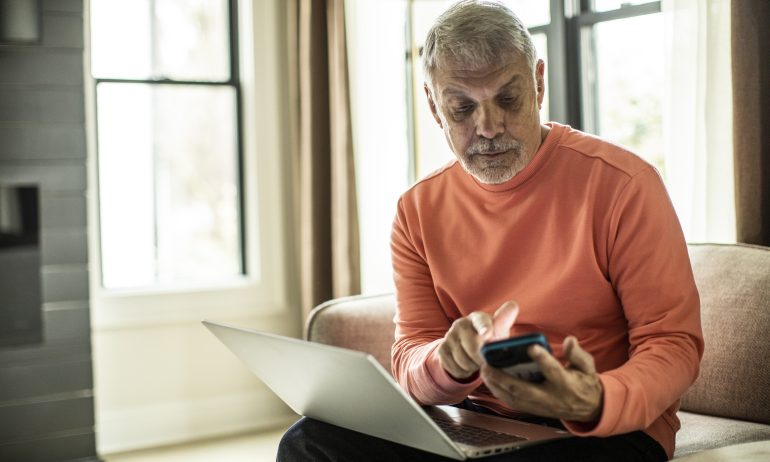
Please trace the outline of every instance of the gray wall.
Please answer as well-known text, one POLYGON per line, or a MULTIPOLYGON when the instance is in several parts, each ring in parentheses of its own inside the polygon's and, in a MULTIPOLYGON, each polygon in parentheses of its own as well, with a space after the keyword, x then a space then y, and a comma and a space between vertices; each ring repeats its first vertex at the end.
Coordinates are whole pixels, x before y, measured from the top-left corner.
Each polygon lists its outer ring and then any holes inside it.
POLYGON ((83 77, 83 0, 42 0, 42 39, 40 44, 20 46, 0 45, 0 184, 36 183, 40 185, 43 336, 42 344, 0 348, 0 460, 50 460, 95 459, 94 416, 89 314, 86 220, 86 149, 83 77))

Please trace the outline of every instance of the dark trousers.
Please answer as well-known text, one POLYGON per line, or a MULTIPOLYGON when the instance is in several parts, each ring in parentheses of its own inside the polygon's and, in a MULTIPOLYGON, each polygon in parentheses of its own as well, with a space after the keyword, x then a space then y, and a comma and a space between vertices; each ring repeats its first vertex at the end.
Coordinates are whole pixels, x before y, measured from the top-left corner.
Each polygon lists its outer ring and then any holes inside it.
MULTIPOLYGON (((287 431, 280 443, 276 461, 283 462, 331 461, 370 462, 395 462, 399 461, 444 462, 450 459, 308 418, 302 418, 287 431)), ((640 431, 603 438, 593 437, 575 437, 534 446, 503 454, 482 458, 483 462, 564 461, 634 461, 655 462, 669 460, 662 448, 654 439, 640 431)))

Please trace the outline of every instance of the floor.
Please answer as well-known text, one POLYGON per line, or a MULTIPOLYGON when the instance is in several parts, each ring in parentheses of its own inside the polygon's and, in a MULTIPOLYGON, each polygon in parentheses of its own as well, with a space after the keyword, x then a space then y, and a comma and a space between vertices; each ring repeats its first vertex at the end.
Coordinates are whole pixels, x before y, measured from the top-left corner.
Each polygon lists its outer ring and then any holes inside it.
POLYGON ((101 456, 103 461, 108 462, 206 462, 215 461, 220 462, 253 462, 274 461, 279 440, 287 428, 280 428, 275 430, 253 434, 248 434, 225 438, 198 442, 188 444, 114 454, 105 455, 101 456))

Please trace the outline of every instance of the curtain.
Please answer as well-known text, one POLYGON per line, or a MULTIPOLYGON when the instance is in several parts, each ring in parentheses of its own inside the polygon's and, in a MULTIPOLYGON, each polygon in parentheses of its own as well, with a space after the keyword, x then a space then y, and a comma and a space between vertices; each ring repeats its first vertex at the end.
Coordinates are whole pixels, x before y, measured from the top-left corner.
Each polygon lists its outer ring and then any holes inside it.
POLYGON ((737 238, 739 242, 770 246, 770 2, 753 0, 733 0, 731 11, 732 28, 731 43, 733 58, 732 62, 734 118, 735 193, 737 222, 737 238))
POLYGON ((662 7, 665 26, 665 67, 666 83, 663 114, 664 150, 668 190, 688 242, 735 242, 736 236, 733 172, 733 132, 730 60, 730 0, 663 0, 662 7))
POLYGON ((292 106, 292 148, 293 180, 296 216, 295 223, 298 234, 299 272, 303 317, 315 306, 327 300, 360 292, 359 248, 355 177, 353 158, 346 50, 343 0, 291 0, 288 4, 290 102, 292 106))

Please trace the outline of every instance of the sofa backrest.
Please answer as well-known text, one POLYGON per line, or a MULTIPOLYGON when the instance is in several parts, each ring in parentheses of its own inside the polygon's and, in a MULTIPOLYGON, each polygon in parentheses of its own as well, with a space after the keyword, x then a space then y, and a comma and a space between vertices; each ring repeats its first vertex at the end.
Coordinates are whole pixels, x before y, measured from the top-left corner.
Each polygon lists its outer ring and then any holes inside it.
POLYGON ((699 244, 689 246, 691 262, 701 301, 701 319, 705 343, 705 349, 699 377, 682 399, 682 409, 692 412, 766 423, 770 423, 770 327, 770 248, 744 245, 699 244))
POLYGON ((335 299, 318 306, 309 315, 305 329, 305 338, 312 341, 365 352, 372 354, 387 371, 391 371, 390 357, 391 347, 394 342, 395 330, 394 318, 395 312, 395 296, 390 294, 371 296, 355 296, 335 299))
MULTIPOLYGON (((705 348, 699 378, 683 398, 682 409, 692 412, 766 423, 770 423, 770 314, 770 248, 742 245, 697 244, 689 246, 694 275, 701 299, 701 309, 705 348)), ((390 372, 390 349, 394 340, 395 297, 391 294, 375 296, 357 296, 333 300, 317 307, 311 314, 306 325, 306 339, 370 353, 390 372)))

